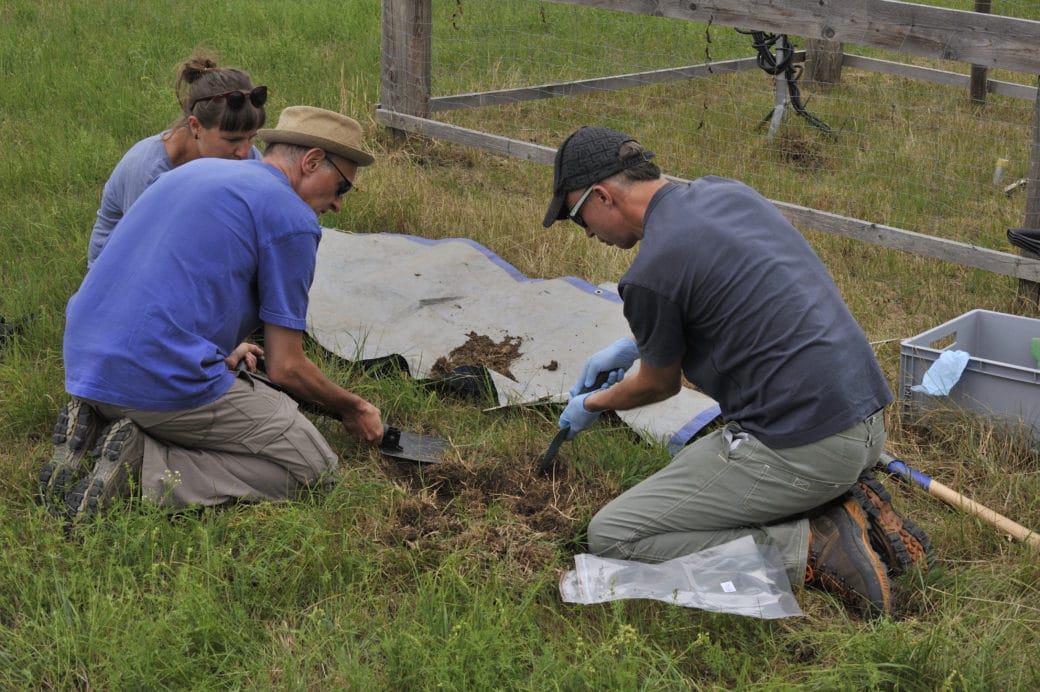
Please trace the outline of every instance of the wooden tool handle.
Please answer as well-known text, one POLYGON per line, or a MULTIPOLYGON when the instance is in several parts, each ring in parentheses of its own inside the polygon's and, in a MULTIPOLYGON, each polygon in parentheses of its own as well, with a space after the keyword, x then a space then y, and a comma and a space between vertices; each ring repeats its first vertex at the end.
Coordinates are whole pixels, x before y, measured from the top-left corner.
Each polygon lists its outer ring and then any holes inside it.
POLYGON ((979 517, 999 530, 1010 535, 1015 539, 1040 548, 1040 534, 1023 526, 1004 516, 970 499, 948 487, 936 481, 932 480, 928 488, 928 492, 954 507, 964 510, 979 517))
POLYGON ((1004 516, 970 499, 924 474, 907 466, 887 453, 883 453, 879 459, 888 472, 905 480, 912 481, 926 489, 929 493, 955 508, 967 511, 1000 530, 1010 535, 1015 539, 1033 546, 1040 548, 1040 534, 1019 524, 1004 516))

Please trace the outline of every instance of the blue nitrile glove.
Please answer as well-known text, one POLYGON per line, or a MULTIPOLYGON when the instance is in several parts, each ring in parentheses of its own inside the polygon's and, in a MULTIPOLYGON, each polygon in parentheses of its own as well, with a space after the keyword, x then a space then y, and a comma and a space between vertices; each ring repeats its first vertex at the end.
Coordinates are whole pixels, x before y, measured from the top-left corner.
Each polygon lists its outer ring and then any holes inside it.
POLYGON ((623 370, 614 377, 615 381, 621 380, 625 370, 629 369, 639 356, 638 349, 632 337, 624 337, 589 357, 579 378, 569 391, 572 397, 593 386, 600 373, 623 370))
POLYGON ((558 426, 561 429, 569 427, 570 431, 566 439, 571 440, 580 432, 591 426, 603 412, 589 412, 584 405, 584 400, 593 392, 588 392, 571 398, 559 419, 558 426))
POLYGON ((959 380, 970 358, 970 354, 963 351, 954 350, 943 352, 935 362, 924 372, 922 384, 912 386, 911 390, 917 392, 923 392, 932 396, 942 396, 947 395, 959 380))

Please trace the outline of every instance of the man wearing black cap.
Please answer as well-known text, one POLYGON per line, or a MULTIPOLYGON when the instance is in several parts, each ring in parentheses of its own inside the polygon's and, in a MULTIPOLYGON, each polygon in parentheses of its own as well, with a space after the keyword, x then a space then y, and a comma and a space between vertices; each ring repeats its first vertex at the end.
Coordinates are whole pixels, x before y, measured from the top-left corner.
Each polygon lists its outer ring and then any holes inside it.
POLYGON ((339 459, 322 435, 298 409, 293 399, 311 401, 337 412, 347 433, 376 444, 384 434, 379 408, 327 379, 303 351, 303 337, 321 230, 317 214, 339 209, 360 167, 373 163, 356 120, 324 109, 296 105, 282 111, 277 127, 258 131, 267 146, 262 162, 199 159, 161 175, 136 201, 116 227, 105 250, 68 304, 64 346, 66 388, 76 401, 77 414, 67 416, 70 433, 41 475, 42 494, 64 502, 72 520, 92 515, 110 501, 137 489, 146 499, 168 508, 215 505, 232 500, 284 500, 331 482, 339 459), (239 365, 253 366, 263 353, 269 379, 294 397, 245 377, 239 365), (243 340, 262 326, 264 350, 243 340), (91 447, 97 464, 88 469, 91 447))
POLYGON ((669 465, 612 501, 593 518, 587 531, 591 553, 657 563, 748 535, 779 548, 792 584, 810 583, 836 592, 870 616, 892 611, 887 572, 899 573, 931 549, 922 532, 892 510, 886 490, 868 474, 885 446, 884 408, 893 398, 865 335, 849 312, 825 267, 798 231, 764 197, 738 181, 709 176, 681 185, 666 180, 649 152, 629 136, 605 127, 582 127, 568 137, 556 152, 553 197, 543 222, 546 227, 568 218, 600 241, 621 248, 641 247, 618 287, 634 338, 623 338, 590 357, 559 422, 575 434, 589 427, 602 411, 630 409, 663 400, 679 392, 684 377, 719 402, 725 425, 682 449, 669 465), (582 395, 600 373, 629 370, 638 358, 639 368, 613 385, 582 395))

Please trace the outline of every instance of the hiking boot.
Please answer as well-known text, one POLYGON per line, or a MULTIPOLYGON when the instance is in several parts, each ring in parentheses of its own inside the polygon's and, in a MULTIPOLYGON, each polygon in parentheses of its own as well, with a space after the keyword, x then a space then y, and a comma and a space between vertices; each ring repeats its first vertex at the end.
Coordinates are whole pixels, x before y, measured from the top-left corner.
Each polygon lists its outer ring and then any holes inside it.
POLYGON ((886 567, 870 545, 866 515, 854 499, 850 498, 810 520, 810 545, 806 576, 806 583, 834 593, 870 618, 891 614, 891 599, 886 567))
POLYGON ((52 440, 55 448, 51 459, 45 463, 38 475, 39 487, 38 491, 41 501, 61 505, 66 495, 78 479, 86 470, 85 457, 94 445, 103 424, 103 420, 98 412, 90 405, 77 398, 73 397, 60 412, 55 425, 52 440))
POLYGON ((864 474, 851 489, 850 493, 867 516, 870 526, 870 544, 887 564, 891 574, 900 575, 916 563, 925 568, 932 563, 932 545, 922 529, 897 512, 891 504, 891 497, 880 481, 868 474, 864 474))
POLYGON ((93 453, 97 460, 92 472, 81 480, 66 497, 67 516, 69 520, 89 519, 107 506, 113 499, 130 496, 132 488, 140 483, 141 471, 143 463, 144 434, 129 418, 120 418, 107 426, 102 432, 93 453))

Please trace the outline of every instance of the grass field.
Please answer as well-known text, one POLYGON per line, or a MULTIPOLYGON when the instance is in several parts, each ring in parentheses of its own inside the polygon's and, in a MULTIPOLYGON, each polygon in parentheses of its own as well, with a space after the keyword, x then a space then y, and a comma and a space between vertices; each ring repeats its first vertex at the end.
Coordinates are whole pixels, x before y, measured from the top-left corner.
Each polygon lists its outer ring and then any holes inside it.
MULTIPOLYGON (((187 4, 163 0, 9 0, 0 6, 0 124, 7 139, 0 152, 0 311, 8 321, 32 316, 0 356, 0 689, 433 689, 1035 689, 1039 688, 1040 554, 1006 539, 989 526, 911 488, 886 480, 897 504, 927 530, 937 550, 934 569, 905 575, 894 584, 899 617, 875 623, 857 621, 832 597, 812 590, 799 593, 806 617, 770 622, 636 601, 579 607, 562 604, 556 585, 583 546, 586 522, 606 501, 667 462, 668 452, 635 440, 625 426, 607 421, 561 450, 562 476, 550 481, 531 477, 533 464, 555 431, 557 410, 481 412, 477 406, 429 392, 405 376, 379 376, 329 361, 326 370, 407 427, 421 426, 453 440, 458 460, 429 471, 389 463, 320 418, 316 422, 342 456, 342 481, 332 492, 297 503, 252 505, 170 516, 129 501, 72 538, 33 498, 35 474, 50 453, 53 422, 64 400, 61 348, 64 306, 84 275, 87 241, 103 184, 126 148, 175 119, 174 66, 197 46, 209 47, 271 88, 270 121, 285 106, 302 103, 338 110, 361 120, 378 155, 341 213, 322 217, 326 226, 361 232, 404 232, 434 238, 467 236, 483 244, 531 277, 574 275, 596 282, 618 280, 631 256, 588 241, 576 230, 540 227, 552 177, 548 168, 436 142, 393 139, 369 115, 379 98, 379 3, 374 0, 187 4)), ((858 74, 825 104, 864 142, 896 138, 911 148, 872 162, 841 141, 835 153, 794 123, 788 136, 821 152, 819 163, 781 178, 774 174, 783 150, 762 148, 761 137, 735 128, 726 142, 703 138, 684 145, 665 136, 668 114, 653 111, 657 93, 638 93, 627 103, 590 95, 574 107, 557 103, 451 116, 505 134, 522 125, 532 141, 555 145, 577 118, 597 114, 653 144, 665 169, 680 176, 713 172, 751 180, 772 197, 869 219, 873 213, 996 247, 997 229, 1020 225, 1022 211, 1002 198, 955 191, 937 208, 933 173, 919 189, 891 190, 883 172, 933 158, 932 149, 945 147, 959 171, 997 144, 974 137, 1017 138, 1021 129, 972 135, 979 114, 949 103, 945 118, 921 123, 904 114, 942 111, 949 94, 922 88, 885 112, 857 119, 857 99, 877 100, 892 87, 858 74)), ((872 343, 895 390, 900 341, 975 307, 1033 315, 1016 301, 1014 280, 807 231, 872 343)), ((888 415, 891 451, 937 479, 1027 526, 1040 527, 1040 451, 976 419, 942 415, 924 425, 905 425, 894 406, 888 415)), ((762 104, 737 102, 732 78, 716 92, 701 86, 689 107, 753 121, 762 104)), ((490 5, 516 25, 532 4, 436 1, 436 27, 446 33, 455 11, 471 22, 490 5)), ((652 36, 662 55, 701 32, 612 14, 617 29, 652 36)), ((444 88, 465 91, 492 71, 441 40, 436 53, 447 74, 476 76, 444 88)), ((744 42, 718 40, 715 59, 748 55, 744 42)), ((1011 122, 1022 108, 994 99, 993 117, 1011 122)), ((505 54, 521 54, 531 46, 503 37, 496 38, 505 54)), ((588 67, 579 63, 535 81, 552 81, 588 67)), ((612 59, 606 43, 588 61, 612 59)), ((530 79, 504 71, 503 84, 530 79)))

